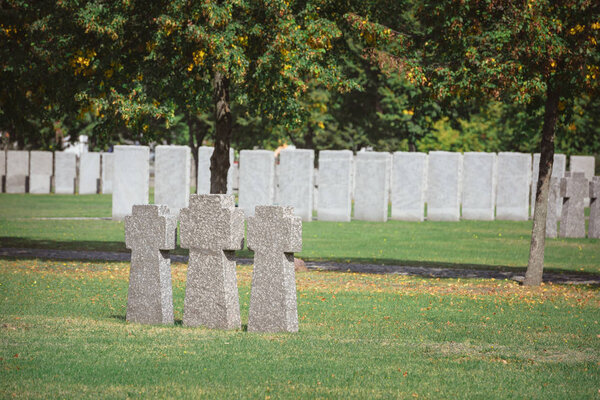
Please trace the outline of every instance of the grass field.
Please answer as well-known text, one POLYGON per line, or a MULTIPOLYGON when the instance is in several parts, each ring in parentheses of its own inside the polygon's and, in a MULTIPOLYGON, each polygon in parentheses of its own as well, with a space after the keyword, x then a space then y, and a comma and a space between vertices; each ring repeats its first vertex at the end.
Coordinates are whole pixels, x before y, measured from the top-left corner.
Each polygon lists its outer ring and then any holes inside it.
MULTIPOLYGON (((128 269, 127 263, 92 263, 27 260, 0 260, 0 398, 9 398, 291 398, 526 398, 553 399, 598 398, 600 394, 600 296, 597 289, 579 286, 547 285, 537 288, 524 288, 511 281, 426 279, 392 276, 318 272, 297 273, 300 331, 296 334, 256 334, 243 331, 221 331, 181 326, 186 266, 178 263, 173 266, 173 279, 176 326, 141 326, 124 321, 127 295, 128 269)), ((247 322, 251 267, 237 267, 243 325, 247 322)))
MULTIPOLYGON (((493 269, 524 268, 527 263, 530 240, 531 222, 490 221, 430 222, 417 223, 413 222, 391 221, 384 223, 374 223, 359 221, 340 223, 314 221, 303 224, 303 250, 298 256, 310 260, 339 260, 347 262, 363 262, 385 264, 423 265, 493 269)), ((89 250, 125 251, 123 227, 122 222, 107 220, 41 220, 34 218, 85 217, 111 217, 111 197, 106 195, 71 196, 63 195, 14 195, 0 194, 0 242, 2 247, 14 247, 89 250)), ((545 262, 547 271, 573 271, 596 274, 600 273, 600 240, 588 239, 548 239, 545 262)), ((246 249, 237 253, 244 257, 250 257, 251 253, 246 249)), ((185 255, 186 249, 177 249, 176 253, 185 255)))

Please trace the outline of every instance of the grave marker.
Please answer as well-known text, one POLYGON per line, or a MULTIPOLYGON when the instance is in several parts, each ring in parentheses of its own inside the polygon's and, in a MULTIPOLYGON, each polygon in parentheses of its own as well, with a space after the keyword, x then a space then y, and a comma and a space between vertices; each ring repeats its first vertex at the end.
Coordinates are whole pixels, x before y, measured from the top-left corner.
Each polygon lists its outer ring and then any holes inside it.
POLYGON ((263 150, 241 150, 240 155, 239 169, 240 168, 239 198, 238 202, 239 208, 243 210, 246 216, 250 216, 254 215, 255 207, 261 205, 269 205, 273 204, 274 194, 274 174, 275 160, 273 151, 263 150))
POLYGON ((175 249, 176 239, 177 220, 175 216, 171 215, 167 206, 161 205, 133 205, 132 214, 125 217, 125 235, 126 247, 132 250, 126 318, 127 321, 145 324, 174 324, 171 276, 170 259, 169 250, 175 249))
POLYGON ((556 177, 551 177, 550 182, 548 203, 547 207, 546 230, 546 237, 552 238, 556 238, 558 234, 557 225, 559 217, 559 212, 558 207, 559 201, 562 205, 562 199, 560 195, 560 178, 556 177))
POLYGON ((121 219, 132 212, 132 206, 135 204, 148 204, 149 198, 149 147, 142 146, 118 145, 114 147, 114 176, 112 202, 112 215, 113 219, 121 219))
MULTIPOLYGON (((198 150, 197 186, 197 194, 209 194, 210 190, 211 172, 210 168, 211 164, 211 158, 214 151, 214 147, 202 146, 198 150)), ((227 180, 227 194, 233 193, 234 177, 234 173, 233 169, 234 163, 234 149, 230 147, 229 156, 230 166, 228 171, 227 180)))
POLYGON ((53 153, 49 151, 31 151, 30 156, 29 193, 38 194, 48 194, 51 190, 51 180, 53 173, 53 153))
POLYGON ((560 194, 563 199, 563 206, 560 224, 559 236, 569 238, 585 238, 585 232, 584 198, 589 194, 589 184, 583 172, 568 172, 561 180, 560 194))
POLYGON ((462 183, 463 187, 462 198, 462 218, 468 220, 485 220, 489 221, 494 219, 495 200, 495 195, 494 191, 496 175, 496 153, 470 152, 465 152, 463 160, 463 176, 462 183))
POLYGON ((289 206, 293 207, 296 215, 301 217, 303 221, 312 221, 313 205, 314 150, 302 149, 285 149, 280 153, 279 174, 279 194, 278 201, 280 205, 289 206))
POLYGON ((427 177, 427 154, 423 153, 409 152, 395 152, 393 155, 393 169, 391 199, 392 207, 392 219, 408 221, 424 221, 425 185, 427 177))
POLYGON ((431 221, 458 221, 460 217, 460 182, 459 178, 461 170, 461 164, 462 158, 460 153, 440 151, 431 151, 429 157, 427 187, 427 219, 431 221))
POLYGON ((256 206, 255 216, 248 218, 248 248, 255 252, 248 324, 248 331, 265 332, 297 332, 298 324, 294 262, 294 253, 302 250, 302 222, 300 218, 293 215, 292 207, 272 206, 256 206))
POLYGON ((29 174, 29 151, 20 151, 10 150, 6 152, 6 193, 26 193, 26 185, 27 177, 29 174))
POLYGON ((513 220, 515 221, 528 220, 529 214, 529 203, 530 199, 529 194, 531 180, 532 166, 531 168, 532 159, 531 154, 507 152, 498 153, 497 166, 497 173, 496 218, 499 220, 513 220))
POLYGON ((187 207, 189 203, 190 189, 190 158, 191 154, 189 146, 172 146, 160 145, 155 147, 155 196, 154 203, 167 205, 173 214, 178 215, 181 209, 187 207))
MULTIPOLYGON (((586 179, 591 180, 595 174, 595 157, 593 156, 572 155, 570 158, 570 172, 583 172, 586 179)), ((585 207, 589 206, 590 200, 587 193, 584 200, 585 207)))
POLYGON ((236 208, 233 195, 211 194, 208 195, 191 195, 189 208, 181 209, 180 219, 181 247, 190 249, 189 262, 184 307, 183 324, 190 326, 202 325, 209 328, 236 329, 241 327, 240 312, 234 255, 234 251, 243 248, 244 234, 244 213, 236 208))
POLYGON ((100 153, 92 152, 88 152, 86 153, 82 153, 80 157, 79 170, 79 186, 78 190, 79 194, 94 194, 98 193, 98 189, 100 176, 100 153))
POLYGON ((358 152, 356 158, 356 180, 354 196, 354 218, 358 220, 383 222, 387 221, 388 215, 389 191, 391 167, 391 154, 386 152, 358 152))
POLYGON ((351 219, 351 199, 352 183, 353 153, 349 150, 325 150, 319 152, 317 213, 319 221, 326 221, 349 222, 351 219))
POLYGON ((5 185, 6 165, 6 151, 2 150, 0 150, 0 192, 4 192, 5 190, 5 185))
POLYGON ((110 153, 104 152, 101 157, 102 162, 101 181, 101 189, 103 194, 112 194, 113 190, 114 164, 114 153, 110 153))
MULTIPOLYGON (((531 216, 533 217, 534 212, 535 208, 535 203, 537 186, 537 182, 539 177, 539 173, 540 153, 535 153, 533 156, 533 169, 531 187, 531 216)), ((566 171, 566 155, 562 154, 555 154, 553 160, 553 165, 551 177, 555 177, 558 178, 558 182, 563 177, 566 171)), ((562 208, 562 200, 559 195, 556 199, 557 203, 558 216, 560 216, 562 208)))
POLYGON ((55 163, 54 174, 55 194, 75 194, 75 183, 77 168, 77 158, 75 153, 67 152, 55 152, 55 163))

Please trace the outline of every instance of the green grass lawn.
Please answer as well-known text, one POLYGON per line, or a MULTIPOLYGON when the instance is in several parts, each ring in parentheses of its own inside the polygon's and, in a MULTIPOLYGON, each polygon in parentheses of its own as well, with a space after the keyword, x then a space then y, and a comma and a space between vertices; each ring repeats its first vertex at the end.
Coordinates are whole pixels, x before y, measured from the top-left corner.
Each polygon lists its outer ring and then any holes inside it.
MULTIPOLYGON (((550 285, 529 289, 510 281, 434 279, 310 271, 297 274, 299 329, 298 334, 263 334, 190 328, 181 325, 186 266, 178 263, 173 266, 175 326, 148 326, 126 323, 125 318, 129 265, 125 263, 90 263, 0 259, 0 398, 11 398, 259 398, 529 398, 552 399, 598 398, 600 386, 600 294, 596 288, 550 285)), ((252 267, 242 266, 238 268, 239 291, 243 325, 247 320, 252 267)))
MULTIPOLYGON (((531 222, 491 221, 429 222, 413 222, 391 221, 384 223, 375 223, 360 221, 341 223, 315 221, 303 224, 303 250, 298 256, 310 260, 334 260, 388 264, 422 265, 495 269, 524 268, 527 263, 530 240, 531 222)), ((111 195, 16 195, 0 194, 0 244, 4 247, 15 247, 88 250, 126 251, 124 244, 123 223, 109 220, 40 220, 34 218, 47 217, 111 217, 111 195)), ((547 270, 576 272, 600 274, 600 239, 548 239, 547 243, 545 263, 547 270)), ((237 253, 241 256, 248 257, 252 254, 246 249, 237 253)), ((185 255, 186 249, 177 249, 176 253, 185 255)))

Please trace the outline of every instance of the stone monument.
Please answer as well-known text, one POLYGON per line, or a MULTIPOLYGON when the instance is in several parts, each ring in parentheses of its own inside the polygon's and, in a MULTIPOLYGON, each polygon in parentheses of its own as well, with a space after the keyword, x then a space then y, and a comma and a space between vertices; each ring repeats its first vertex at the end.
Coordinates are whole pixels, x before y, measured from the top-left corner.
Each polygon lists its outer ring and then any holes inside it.
MULTIPOLYGON (((571 155, 569 161, 570 166, 569 169, 570 172, 583 172, 586 179, 591 180, 595 174, 595 156, 571 155)), ((587 193, 584 200, 585 207, 589 206, 590 200, 587 193)))
POLYGON ((319 221, 325 221, 348 222, 351 220, 351 201, 353 153, 349 150, 325 150, 319 152, 317 213, 319 221))
POLYGON ((392 185, 391 189, 392 219, 396 220, 413 221, 424 221, 425 186, 427 177, 427 154, 414 152, 394 152, 393 156, 392 185))
POLYGON ((234 251, 243 248, 244 236, 244 213, 236 208, 233 195, 211 194, 207 195, 191 195, 189 208, 181 209, 180 219, 181 247, 189 249, 189 262, 184 307, 183 324, 190 326, 202 325, 209 328, 238 329, 241 325, 234 251))
POLYGON ((55 152, 55 159, 54 176, 55 194, 75 194, 75 182, 77 171, 77 158, 75 153, 67 152, 55 152))
POLYGON ((100 153, 94 152, 81 153, 79 165, 79 179, 78 194, 97 194, 99 185, 100 175, 100 153))
POLYGON ((594 176, 591 181, 589 185, 590 211, 588 231, 588 238, 600 238, 600 176, 594 176))
POLYGON ((169 250, 175 249, 176 239, 177 219, 169 213, 168 206, 160 205, 133 205, 132 215, 125 216, 125 237, 126 247, 132 250, 126 320, 130 322, 135 322, 145 324, 172 324, 174 320, 170 262, 169 250))
POLYGON ((113 190, 114 163, 114 153, 103 152, 101 156, 101 192, 104 194, 112 194, 113 190))
POLYGON ((154 203, 167 205, 173 214, 178 215, 180 210, 188 206, 190 193, 190 162, 191 152, 189 146, 159 145, 155 147, 155 192, 154 203))
POLYGON ((526 221, 529 217, 529 208, 530 198, 529 193, 531 184, 532 162, 531 154, 510 152, 499 152, 497 162, 497 182, 496 205, 496 219, 503 220, 526 221))
POLYGON ((285 149, 280 153, 279 174, 279 189, 278 204, 293 207, 296 215, 301 217, 303 221, 312 221, 313 205, 314 150, 302 149, 285 149))
POLYGON ((386 222, 388 218, 389 189, 391 168, 391 154, 386 152, 359 152, 356 156, 354 204, 354 218, 358 220, 380 222, 386 222))
MULTIPOLYGON (((210 168, 211 164, 211 158, 214 151, 214 147, 202 146, 198 148, 198 162, 196 175, 197 193, 200 194, 209 194, 210 190, 211 172, 210 168)), ((234 185, 234 149, 230 147, 229 156, 230 166, 228 171, 227 180, 227 194, 233 193, 234 185)))
POLYGON ((246 216, 253 216, 257 205, 272 205, 274 197, 275 165, 275 161, 274 152, 266 150, 243 150, 240 152, 239 173, 239 197, 238 202, 239 208, 243 210, 246 216))
POLYGON ((585 232, 584 198, 589 194, 589 184, 583 172, 569 172, 561 179, 560 194, 563 199, 563 204, 562 213, 560 221, 560 225, 559 236, 567 238, 585 238, 585 232))
POLYGON ((31 151, 30 156, 29 193, 40 194, 48 194, 51 190, 51 181, 53 173, 53 153, 49 151, 31 151))
POLYGON ((496 160, 497 157, 495 153, 474 152, 466 152, 463 159, 462 200, 462 218, 468 220, 494 220, 495 198, 496 160))
POLYGON ((122 145, 118 145, 114 147, 114 176, 112 202, 112 218, 117 220, 131 214, 133 204, 148 204, 149 198, 149 179, 150 175, 149 166, 149 147, 145 146, 122 145))
MULTIPOLYGON (((531 187, 531 217, 533 217, 535 206, 537 183, 539 176, 540 153, 535 153, 533 156, 533 169, 531 187)), ((553 164, 551 177, 555 177, 558 178, 558 184, 560 187, 560 180, 564 175, 566 171, 566 154, 555 154, 553 160, 553 164)), ((562 200, 559 195, 556 199, 557 203, 558 216, 560 216, 562 208, 562 200)))
POLYGON ((462 158, 460 153, 441 151, 431 151, 429 157, 427 187, 427 219, 431 221, 458 221, 460 217, 460 179, 462 158))
POLYGON ((6 152, 6 193, 26 193, 26 184, 29 173, 29 151, 20 151, 10 150, 6 152))
POLYGON ((560 196, 560 178, 556 177, 551 177, 550 181, 548 203, 547 207, 546 230, 546 237, 551 238, 556 238, 558 234, 557 225, 559 217, 559 212, 558 207, 559 202, 562 203, 562 199, 560 196))
POLYGON ((292 207, 272 206, 256 206, 255 216, 248 218, 248 248, 255 252, 248 324, 248 331, 259 332, 297 332, 298 324, 294 259, 294 253, 302 250, 302 222, 300 218, 293 215, 292 207))
POLYGON ((2 150, 0 150, 0 193, 5 191, 5 187, 4 189, 5 184, 6 164, 6 151, 2 150))

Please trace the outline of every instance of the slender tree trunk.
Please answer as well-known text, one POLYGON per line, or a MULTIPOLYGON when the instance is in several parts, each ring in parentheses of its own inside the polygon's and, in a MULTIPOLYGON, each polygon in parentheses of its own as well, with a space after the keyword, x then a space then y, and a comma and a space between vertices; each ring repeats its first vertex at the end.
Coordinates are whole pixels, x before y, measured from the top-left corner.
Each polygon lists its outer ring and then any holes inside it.
POLYGON ((229 155, 232 124, 232 117, 229 102, 229 79, 221 73, 217 72, 214 78, 214 86, 213 99, 215 106, 215 138, 214 151, 211 160, 211 187, 210 192, 216 194, 220 193, 224 195, 227 191, 227 176, 230 164, 229 161, 229 155))
POLYGON ((542 135, 539 174, 536 191, 536 197, 529 258, 524 284, 528 286, 538 286, 542 281, 546 228, 547 208, 549 191, 549 187, 553 164, 554 150, 555 130, 558 114, 558 106, 560 95, 559 91, 549 83, 548 84, 542 135))

